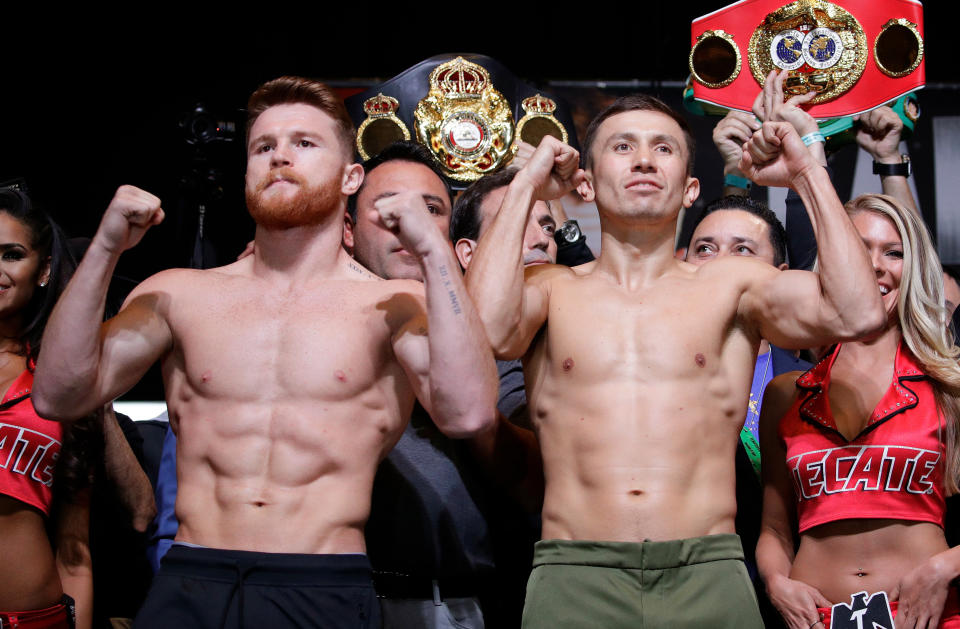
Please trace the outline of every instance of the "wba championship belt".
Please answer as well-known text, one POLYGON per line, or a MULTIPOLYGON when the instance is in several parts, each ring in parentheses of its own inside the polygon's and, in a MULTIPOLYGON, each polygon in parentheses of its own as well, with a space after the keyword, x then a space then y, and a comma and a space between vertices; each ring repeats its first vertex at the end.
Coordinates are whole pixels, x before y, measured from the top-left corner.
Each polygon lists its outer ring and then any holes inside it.
POLYGON ((523 82, 493 59, 479 55, 439 55, 420 63, 378 86, 345 99, 346 107, 358 129, 356 141, 357 152, 363 160, 372 158, 394 141, 411 139, 428 148, 454 187, 462 188, 476 180, 509 164, 516 152, 519 140, 537 145, 546 134, 577 146, 570 110, 555 98, 523 82))
POLYGON ((815 92, 808 113, 819 119, 849 116, 868 111, 924 86, 922 6, 918 0, 800 0, 787 4, 780 0, 744 0, 693 21, 689 59, 693 97, 707 106, 748 111, 769 72, 786 70, 785 97, 815 92))
POLYGON ((430 88, 426 97, 420 100, 414 114, 419 142, 428 148, 453 179, 470 183, 495 170, 512 156, 514 125, 511 108, 501 93, 492 86, 489 72, 479 65, 457 57, 434 68, 429 77, 430 88))

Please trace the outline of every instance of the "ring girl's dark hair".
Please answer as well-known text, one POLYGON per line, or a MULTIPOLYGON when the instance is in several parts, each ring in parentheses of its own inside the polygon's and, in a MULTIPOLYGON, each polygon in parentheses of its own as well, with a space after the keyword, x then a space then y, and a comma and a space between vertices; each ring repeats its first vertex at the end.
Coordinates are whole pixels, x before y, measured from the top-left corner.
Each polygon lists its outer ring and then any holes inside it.
POLYGON ((43 211, 35 206, 28 195, 20 190, 8 187, 0 189, 0 211, 18 220, 28 228, 32 239, 30 246, 38 253, 41 260, 49 263, 50 269, 49 278, 45 286, 37 288, 23 315, 24 326, 21 331, 20 340, 30 362, 34 361, 38 355, 43 331, 50 313, 76 267, 76 262, 66 246, 66 240, 60 227, 43 211))
MULTIPOLYGON (((16 219, 28 228, 31 240, 30 247, 37 252, 41 261, 50 264, 49 277, 44 287, 37 287, 23 314, 23 326, 20 332, 20 342, 31 368, 39 353, 43 332, 50 314, 76 267, 76 262, 69 250, 63 232, 47 213, 37 207, 26 193, 16 188, 0 188, 0 211, 16 219)), ((78 492, 92 483, 93 462, 102 458, 103 445, 100 412, 64 426, 63 445, 54 483, 55 508, 63 501, 70 501, 78 492)))

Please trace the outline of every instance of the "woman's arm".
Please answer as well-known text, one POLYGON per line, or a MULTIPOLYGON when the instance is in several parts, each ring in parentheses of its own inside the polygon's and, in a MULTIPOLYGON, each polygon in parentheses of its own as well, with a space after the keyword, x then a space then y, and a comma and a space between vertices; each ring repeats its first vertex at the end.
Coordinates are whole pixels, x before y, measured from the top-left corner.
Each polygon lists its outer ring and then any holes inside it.
POLYGON ((810 629, 820 618, 817 607, 830 607, 830 602, 815 588, 789 577, 794 557, 794 523, 796 519, 793 492, 786 467, 786 453, 778 434, 779 422, 792 404, 795 396, 795 382, 800 372, 790 372, 774 378, 765 389, 760 420, 760 431, 763 491, 763 506, 761 530, 756 552, 758 571, 765 584, 769 598, 791 629, 810 629))
POLYGON ((75 494, 71 500, 65 500, 61 505, 56 525, 56 563, 64 593, 73 598, 76 606, 76 629, 88 629, 92 628, 93 606, 93 586, 92 563, 89 545, 90 489, 86 488, 75 494))
MULTIPOLYGON (((856 136, 856 140, 859 146, 870 154, 875 163, 885 165, 902 165, 902 170, 907 170, 900 152, 900 146, 903 124, 899 116, 889 107, 883 106, 855 117, 860 123, 856 136)), ((881 174, 882 193, 894 197, 916 214, 921 215, 908 181, 908 174, 881 174)))
POLYGON ((903 629, 937 627, 945 604, 951 583, 960 575, 960 547, 954 547, 933 556, 905 575, 901 580, 896 590, 891 593, 891 600, 899 600, 896 622, 897 627, 903 629))

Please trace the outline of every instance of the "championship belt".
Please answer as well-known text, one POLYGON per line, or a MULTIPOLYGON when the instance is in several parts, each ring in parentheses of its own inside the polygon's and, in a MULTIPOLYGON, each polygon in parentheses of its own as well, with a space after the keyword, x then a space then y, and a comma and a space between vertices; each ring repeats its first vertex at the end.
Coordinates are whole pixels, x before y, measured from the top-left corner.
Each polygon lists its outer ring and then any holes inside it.
POLYGON ((923 87, 925 80, 923 59, 922 8, 918 0, 800 0, 787 4, 780 0, 744 0, 693 21, 689 59, 693 97, 705 105, 748 111, 769 72, 786 70, 788 74, 784 87, 785 97, 815 92, 808 113, 819 119, 850 116, 868 111, 923 87))
POLYGON ((357 127, 356 150, 363 160, 372 158, 396 140, 412 140, 428 148, 454 188, 463 188, 480 178, 509 164, 516 152, 519 140, 535 145, 547 134, 577 147, 570 109, 555 97, 520 80, 494 59, 479 55, 462 54, 458 55, 441 55, 425 60, 383 83, 345 100, 346 108, 357 127))
POLYGON ((395 115, 400 103, 395 98, 378 93, 377 95, 364 101, 363 108, 368 117, 357 128, 356 143, 357 151, 363 160, 368 160, 396 141, 410 140, 410 134, 405 124, 395 115))
POLYGON ((551 99, 538 93, 536 95, 525 99, 520 103, 525 113, 517 125, 516 135, 522 141, 537 147, 544 136, 550 135, 565 143, 569 142, 566 128, 553 116, 558 105, 551 99))
POLYGON ((485 68, 459 57, 438 66, 429 76, 430 89, 426 97, 420 101, 414 113, 418 140, 429 149, 452 178, 465 182, 472 182, 495 170, 513 155, 514 124, 511 108, 501 93, 495 89, 485 68))

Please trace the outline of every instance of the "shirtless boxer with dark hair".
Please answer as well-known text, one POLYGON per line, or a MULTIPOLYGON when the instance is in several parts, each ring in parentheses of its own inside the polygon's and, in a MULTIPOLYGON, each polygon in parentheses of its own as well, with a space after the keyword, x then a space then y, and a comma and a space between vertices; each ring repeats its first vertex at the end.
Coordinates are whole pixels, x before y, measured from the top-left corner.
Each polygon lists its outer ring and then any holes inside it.
POLYGON ((107 282, 120 255, 163 218, 159 198, 127 185, 118 190, 82 263, 51 318, 36 374, 35 403, 40 414, 65 420, 77 418, 129 389, 155 360, 161 360, 171 425, 179 437, 177 458, 179 531, 137 620, 137 626, 380 626, 363 536, 376 466, 400 437, 416 396, 448 437, 468 437, 493 423, 497 390, 496 371, 481 324, 465 292, 454 255, 420 195, 406 192, 377 200, 380 219, 421 266, 424 282, 380 280, 352 260, 341 246, 346 198, 361 185, 363 169, 352 161, 350 124, 342 105, 321 83, 286 76, 263 86, 251 97, 246 190, 248 205, 257 223, 254 254, 226 267, 208 270, 169 269, 146 280, 131 293, 119 315, 100 326, 107 282))
POLYGON ((631 97, 615 103, 591 124, 584 147, 586 170, 579 170, 576 150, 547 137, 508 188, 501 210, 473 258, 466 280, 498 358, 524 357, 530 414, 541 444, 546 485, 542 537, 536 550, 524 614, 525 627, 647 627, 762 626, 735 532, 734 454, 761 337, 786 348, 802 348, 860 336, 884 324, 870 262, 827 177, 788 124, 767 122, 749 141, 741 169, 758 184, 794 187, 809 209, 817 234, 824 274, 780 270, 757 260, 731 256, 697 268, 673 257, 677 215, 697 198, 700 184, 689 174, 693 145, 684 121, 656 99, 631 97), (571 269, 546 264, 524 271, 519 254, 530 211, 536 201, 557 198, 576 186, 586 201, 596 201, 602 225, 601 256, 590 266, 571 269))

